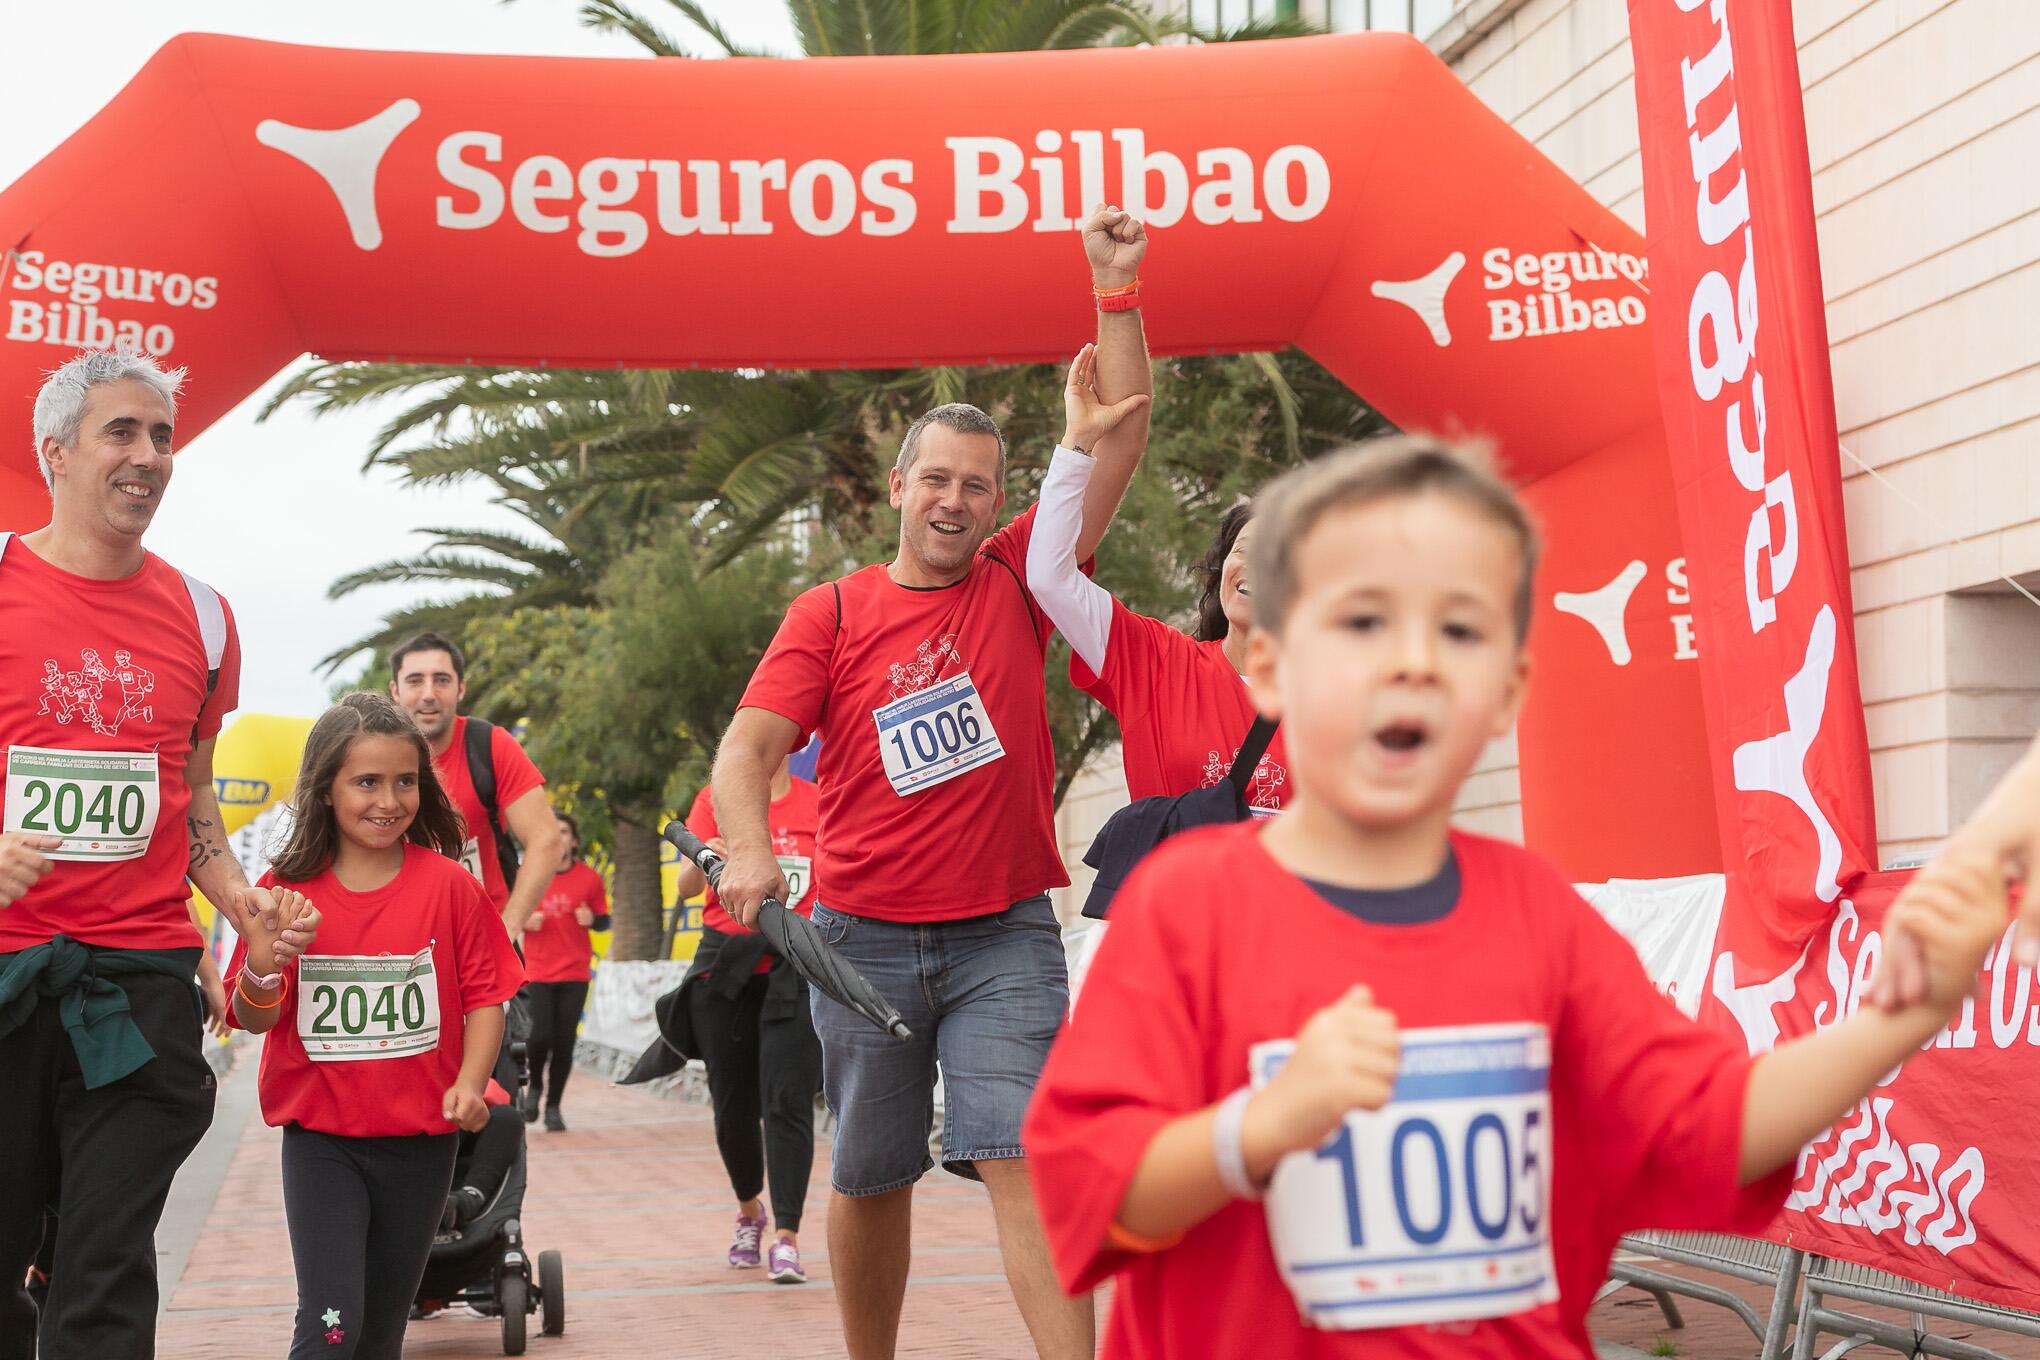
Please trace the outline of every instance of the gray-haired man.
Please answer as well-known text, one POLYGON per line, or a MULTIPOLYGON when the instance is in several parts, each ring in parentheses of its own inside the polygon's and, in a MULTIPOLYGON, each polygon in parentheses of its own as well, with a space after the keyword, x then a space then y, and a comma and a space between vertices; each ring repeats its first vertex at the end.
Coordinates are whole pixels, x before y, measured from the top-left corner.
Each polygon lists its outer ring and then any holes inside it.
MULTIPOLYGON (((231 616, 215 592, 144 550, 142 540, 173 474, 175 400, 182 377, 136 355, 91 351, 51 373, 34 405, 36 456, 53 501, 50 524, 18 539, 0 535, 0 744, 7 770, 0 796, 0 1092, 0 1168, 0 1360, 121 1360, 152 1355, 157 1297, 153 1236, 173 1177, 212 1119, 213 1082, 200 1047, 203 1006, 192 978, 202 950, 187 907, 187 875, 235 924, 276 911, 269 893, 251 887, 225 839, 212 779, 212 742, 237 696, 240 653, 231 616), (53 1204, 60 1224, 49 1292, 40 1320, 22 1286, 53 1204)), ((279 955, 295 956, 309 941, 316 914, 287 936, 279 955)))

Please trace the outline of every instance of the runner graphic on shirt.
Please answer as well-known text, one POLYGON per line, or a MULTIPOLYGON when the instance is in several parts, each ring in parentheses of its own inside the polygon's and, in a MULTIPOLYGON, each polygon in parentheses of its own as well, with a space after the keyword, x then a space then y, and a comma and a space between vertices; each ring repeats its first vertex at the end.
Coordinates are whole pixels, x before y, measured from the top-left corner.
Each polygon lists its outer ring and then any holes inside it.
MULTIPOLYGON (((1246 803, 1249 808, 1271 812, 1278 811, 1282 805, 1282 791, 1287 781, 1286 769, 1265 753, 1257 764, 1246 793, 1246 803)), ((1200 787, 1212 787, 1224 781, 1230 772, 1231 762, 1238 754, 1237 746, 1231 758, 1216 749, 1209 749, 1200 787)))
POLYGON ((54 659, 45 659, 45 672, 42 683, 43 691, 38 704, 37 715, 50 715, 54 703, 56 721, 61 725, 69 725, 81 705, 76 683, 77 672, 65 673, 54 659))
POLYGON ((110 668, 96 648, 81 648, 79 669, 66 671, 56 659, 45 659, 38 714, 50 714, 54 705, 57 723, 67 725, 82 715, 85 724, 98 735, 113 737, 130 717, 146 722, 153 722, 153 706, 147 701, 157 684, 154 672, 136 663, 131 652, 124 648, 114 650, 114 665, 110 668), (118 683, 122 706, 109 718, 103 708, 108 682, 118 683))
POLYGON ((958 667, 968 668, 955 649, 956 634, 949 633, 934 641, 924 640, 918 645, 914 660, 903 664, 893 663, 888 670, 890 685, 889 698, 895 700, 926 688, 938 678, 946 664, 953 661, 958 667))
POLYGON ((119 681, 123 701, 122 706, 113 723, 116 730, 129 716, 138 716, 142 722, 153 722, 153 708, 144 702, 155 686, 155 676, 152 672, 135 664, 131 653, 123 648, 114 652, 115 678, 119 681))

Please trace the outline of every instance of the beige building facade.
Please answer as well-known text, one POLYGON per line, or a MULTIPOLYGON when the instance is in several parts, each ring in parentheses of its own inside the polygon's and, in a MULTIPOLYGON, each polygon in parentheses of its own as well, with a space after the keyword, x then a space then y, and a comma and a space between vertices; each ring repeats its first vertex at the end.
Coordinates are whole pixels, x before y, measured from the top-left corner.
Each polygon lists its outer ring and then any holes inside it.
MULTIPOLYGON (((2040 727, 2040 605, 2018 591, 2040 592, 2040 0, 1793 0, 1840 432, 1861 677, 1884 863, 1911 861, 1946 836, 2040 727)), ((1179 0, 1175 7, 1210 25, 1294 12, 1341 30, 1375 27, 1415 32, 1495 111, 1629 223, 1645 225, 1626 0, 1179 0)), ((1513 741, 1491 749, 1462 798, 1461 820, 1475 830, 1520 838, 1521 820, 1513 741)), ((1079 889, 1090 834, 1125 797, 1114 750, 1078 780, 1059 815, 1059 831, 1079 889)))

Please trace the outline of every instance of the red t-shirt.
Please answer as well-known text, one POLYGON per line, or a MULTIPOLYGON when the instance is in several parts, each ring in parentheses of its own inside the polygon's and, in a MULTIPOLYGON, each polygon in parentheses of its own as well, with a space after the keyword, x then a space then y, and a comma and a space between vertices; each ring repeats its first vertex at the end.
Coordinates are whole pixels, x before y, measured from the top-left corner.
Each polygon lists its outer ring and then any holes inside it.
MULTIPOLYGON (((454 719, 451 745, 432 759, 434 767, 448 795, 466 823, 469 838, 461 861, 477 876, 498 912, 507 903, 512 885, 505 881, 497 856, 498 827, 484 812, 468 769, 466 751, 467 717, 461 716, 454 719)), ((496 778, 498 810, 505 810, 526 793, 545 784, 543 776, 508 731, 498 724, 491 734, 491 750, 496 778)))
POLYGON ((1056 847, 1052 822, 1053 755, 1047 719, 1043 663, 1051 625, 1023 583, 1032 509, 986 539, 965 580, 944 588, 901 587, 880 564, 805 592, 793 602, 739 706, 764 708, 797 724, 802 742, 819 729, 820 840, 814 897, 834 910, 887 920, 917 922, 949 920, 991 913, 1069 882, 1056 847), (994 736, 1004 754, 989 756, 994 736))
POLYGON ((589 928, 580 924, 575 913, 584 906, 597 917, 608 912, 606 889, 599 873, 583 861, 578 861, 556 876, 531 916, 534 921, 543 917, 544 925, 535 931, 527 929, 522 938, 528 980, 545 983, 589 980, 592 976, 589 928))
MULTIPOLYGON (((814 783, 792 776, 787 795, 770 803, 768 822, 773 848, 795 899, 785 905, 802 916, 811 916, 813 907, 813 872, 819 812, 819 791, 814 783)), ((689 830, 704 842, 720 834, 713 812, 710 788, 704 787, 697 795, 685 820, 689 830)), ((751 933, 731 918, 721 905, 713 888, 705 892, 703 928, 723 934, 751 933)), ((772 958, 761 959, 755 970, 758 974, 771 970, 772 958)))
POLYGON ((1591 1356, 1584 1318, 1620 1233, 1646 1227, 1758 1232, 1773 1218, 1791 1181, 1792 1165, 1741 1191, 1737 1186, 1743 1104, 1751 1059, 1728 1038, 1685 1019, 1652 988, 1633 950, 1546 862, 1513 845, 1455 833, 1462 895, 1445 918, 1409 927, 1368 923, 1326 902, 1265 853, 1255 824, 1198 830, 1170 840, 1140 866, 1114 903, 1113 921, 1038 1085, 1023 1131, 1046 1234, 1064 1287, 1085 1291, 1116 1272, 1119 1281, 1104 1355, 1127 1358, 1251 1355, 1269 1360, 1331 1360, 1335 1357, 1591 1356), (1497 1319, 1366 1331, 1308 1328, 1279 1272, 1262 1204, 1234 1201, 1160 1253, 1133 1254, 1108 1243, 1107 1232, 1145 1148, 1164 1124, 1217 1101, 1247 1081, 1250 1046, 1288 1037, 1358 980, 1398 1017, 1407 1060, 1415 1030, 1458 1025, 1540 1025, 1549 1037, 1550 1238, 1560 1300, 1497 1319), (1242 902, 1252 903, 1252 928, 1241 929, 1242 902))
POLYGON ((77 576, 50 565, 17 538, 0 555, 0 752, 9 752, 22 805, 8 806, 6 784, 0 784, 0 823, 11 829, 63 832, 81 854, 106 853, 109 844, 90 837, 147 836, 146 848, 135 859, 61 859, 47 876, 0 914, 0 953, 24 950, 62 934, 92 945, 139 949, 183 948, 201 944, 187 914, 189 856, 187 762, 195 743, 213 739, 238 701, 240 649, 231 614, 216 685, 208 699, 206 651, 190 593, 181 573, 151 553, 134 575, 108 582, 77 576), (62 755, 36 756, 33 752, 128 754, 115 770, 102 755, 67 766, 62 755), (152 757, 156 767, 152 784, 142 766, 152 757))
MULTIPOLYGON (((1223 782, 1256 716, 1246 685, 1224 654, 1222 640, 1200 642, 1159 620, 1136 613, 1115 598, 1103 673, 1096 676, 1074 653, 1069 667, 1072 683, 1094 697, 1112 713, 1121 727, 1123 764, 1130 798, 1178 795, 1223 782)), ((1279 811, 1290 792, 1283 738, 1278 727, 1247 789, 1247 805, 1260 812, 1279 811)))
MULTIPOLYGON (((462 1063, 464 1018, 471 1011, 506 1002, 520 987, 524 974, 496 911, 461 864, 415 844, 406 844, 403 866, 389 884, 362 894, 344 888, 330 870, 306 882, 283 884, 304 893, 322 913, 312 952, 287 965, 278 1021, 264 1041, 258 1080, 264 1118, 272 1126, 293 1124, 337 1136, 366 1137, 445 1133, 456 1128, 441 1115, 444 1093, 457 1077, 462 1063), (437 1042, 400 1057, 374 1056, 383 1050, 430 1038, 414 1021, 424 1016, 427 984, 436 1002, 437 1042), (391 987, 378 986, 376 969, 400 968, 428 950, 431 973, 391 987), (339 1058, 314 1062, 307 1044, 332 1045, 339 1058)), ((238 944, 226 976, 230 986, 246 958, 246 944, 238 944)), ((259 880, 264 887, 278 882, 271 872, 259 880)))

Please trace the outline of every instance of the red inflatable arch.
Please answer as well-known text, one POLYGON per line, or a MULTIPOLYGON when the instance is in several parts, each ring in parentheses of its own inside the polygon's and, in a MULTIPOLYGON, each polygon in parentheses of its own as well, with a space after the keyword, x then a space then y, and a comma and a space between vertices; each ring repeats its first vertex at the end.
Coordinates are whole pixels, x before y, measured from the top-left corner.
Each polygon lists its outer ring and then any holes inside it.
POLYGON ((1010 363, 1064 359, 1091 331, 1089 296, 1071 276, 1073 218, 1101 198, 1128 205, 1155 228, 1145 316, 1158 353, 1302 347, 1402 426, 1491 437, 1549 530, 1531 704, 1519 730, 1526 836, 1582 879, 1711 871, 1720 863, 1674 510, 1646 323, 1650 301, 1640 239, 1485 107, 1419 42, 1387 34, 1234 45, 952 57, 706 62, 475 57, 345 51, 193 35, 168 44, 97 117, 0 196, 0 425, 20 441, 0 472, 0 528, 29 529, 44 516, 44 494, 25 451, 39 374, 81 345, 133 344, 192 370, 180 428, 186 441, 298 355, 519 365, 787 367, 1010 363))

